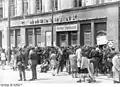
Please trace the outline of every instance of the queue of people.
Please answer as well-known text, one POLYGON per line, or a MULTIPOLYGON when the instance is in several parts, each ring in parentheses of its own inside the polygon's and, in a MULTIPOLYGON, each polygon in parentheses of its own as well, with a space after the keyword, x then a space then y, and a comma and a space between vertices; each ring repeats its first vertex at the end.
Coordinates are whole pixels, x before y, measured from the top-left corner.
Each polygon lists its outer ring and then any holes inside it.
MULTIPOLYGON (((47 73, 48 69, 52 71, 52 75, 54 76, 59 74, 59 72, 63 72, 63 71, 66 67, 66 72, 68 72, 68 74, 72 75, 73 78, 79 78, 78 82, 86 81, 90 83, 92 82, 96 82, 95 77, 96 75, 97 77, 99 73, 103 74, 107 74, 109 73, 113 79, 114 84, 115 83, 119 83, 120 81, 120 53, 115 51, 115 48, 111 48, 105 45, 101 47, 97 46, 91 47, 93 46, 83 46, 75 45, 77 46, 61 47, 26 47, 26 46, 22 48, 14 48, 11 50, 11 54, 10 65, 13 70, 17 70, 18 68, 20 80, 19 81, 23 80, 26 81, 26 76, 25 72, 28 68, 28 66, 30 66, 32 73, 32 78, 29 80, 32 81, 37 79, 37 72, 36 68, 38 64, 42 65, 38 68, 41 68, 41 72, 43 72, 47 73)), ((1 51, 1 58, 0 56, 2 63, 2 69, 4 69, 5 63, 5 62, 8 58, 7 59, 7 54, 3 48, 1 51)))

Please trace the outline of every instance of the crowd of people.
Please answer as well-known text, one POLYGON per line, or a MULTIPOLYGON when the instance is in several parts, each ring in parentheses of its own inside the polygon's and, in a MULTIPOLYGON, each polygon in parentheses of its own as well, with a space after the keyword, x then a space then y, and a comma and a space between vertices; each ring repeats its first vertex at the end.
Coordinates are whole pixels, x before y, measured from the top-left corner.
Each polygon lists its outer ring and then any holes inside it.
POLYGON ((2 68, 2 69, 6 69, 4 67, 6 63, 7 60, 9 64, 13 70, 17 70, 19 71, 20 81, 24 80, 25 82, 26 80, 25 70, 27 70, 31 69, 32 73, 32 77, 29 81, 38 79, 37 78, 37 73, 36 69, 37 65, 40 65, 39 69, 40 67, 41 72, 43 72, 48 73, 46 72, 50 70, 52 71, 52 75, 54 76, 58 74, 60 73, 58 72, 63 72, 63 71, 66 67, 66 72, 68 72, 68 74, 72 75, 73 78, 78 78, 80 79, 76 82, 88 81, 89 83, 94 82, 96 82, 95 77, 96 75, 97 77, 99 73, 102 74, 110 74, 110 75, 113 79, 114 83, 119 83, 120 81, 120 65, 119 67, 120 61, 120 55, 118 51, 117 53, 114 47, 110 47, 106 45, 100 46, 85 46, 75 45, 77 46, 59 47, 36 47, 29 47, 25 46, 22 48, 12 48, 10 54, 11 52, 11 56, 9 59, 6 51, 3 49, 1 49, 0 53, 0 57, 2 68), (30 69, 29 67, 30 65, 30 69), (87 77, 87 81, 86 79, 87 77))

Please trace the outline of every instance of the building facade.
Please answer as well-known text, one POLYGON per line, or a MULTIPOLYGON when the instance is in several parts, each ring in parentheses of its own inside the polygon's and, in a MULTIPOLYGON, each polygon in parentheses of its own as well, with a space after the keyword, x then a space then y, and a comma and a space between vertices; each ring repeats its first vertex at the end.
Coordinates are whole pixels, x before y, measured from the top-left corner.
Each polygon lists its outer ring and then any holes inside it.
MULTIPOLYGON (((32 46, 51 46, 52 40, 52 33, 53 35, 53 39, 54 45, 60 46, 77 45, 75 44, 86 45, 91 45, 93 46, 101 43, 99 37, 102 36, 102 43, 106 40, 115 42, 114 43, 114 45, 118 50, 120 42, 119 25, 120 10, 119 5, 120 7, 120 2, 117 0, 65 0, 54 0, 54 2, 51 1, 53 0, 11 0, 11 12, 10 10, 11 19, 10 38, 11 46, 25 46, 23 45, 32 46), (52 7, 54 3, 53 22, 53 34, 52 31, 52 7)), ((8 14, 8 0, 2 0, 1 2, 2 4, 3 14, 1 17, 0 23, 1 39, 0 37, 1 42, 0 43, 3 48, 7 49, 9 47, 7 46, 8 40, 8 20, 7 22, 8 14)))

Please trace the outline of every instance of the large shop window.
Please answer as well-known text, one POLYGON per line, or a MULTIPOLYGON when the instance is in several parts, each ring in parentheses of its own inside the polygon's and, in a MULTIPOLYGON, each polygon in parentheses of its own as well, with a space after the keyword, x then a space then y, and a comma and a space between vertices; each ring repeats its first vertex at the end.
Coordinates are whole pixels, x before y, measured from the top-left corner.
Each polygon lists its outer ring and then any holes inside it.
POLYGON ((91 24, 82 24, 79 26, 81 26, 80 39, 80 43, 82 46, 85 45, 91 46, 92 44, 92 37, 91 28, 91 24))
POLYGON ((70 31, 66 32, 61 32, 57 33, 57 45, 59 46, 63 46, 76 45, 77 43, 77 32, 75 31, 70 31))
POLYGON ((11 30, 10 33, 10 40, 11 46, 14 45, 14 30, 11 30))
POLYGON ((60 46, 64 46, 68 45, 67 33, 60 33, 60 46))
POLYGON ((51 31, 47 31, 46 34, 46 46, 51 46, 52 38, 52 32, 51 31))
POLYGON ((17 28, 15 32, 16 32, 16 45, 19 46, 21 41, 20 36, 21 36, 20 33, 20 29, 17 30, 17 28))
POLYGON ((27 44, 28 46, 32 46, 33 44, 33 29, 27 29, 27 44))
POLYGON ((38 47, 41 43, 41 28, 37 28, 36 30, 35 28, 35 43, 38 47))
POLYGON ((74 32, 71 32, 71 45, 76 45, 77 43, 77 33, 76 32, 72 33, 74 32))

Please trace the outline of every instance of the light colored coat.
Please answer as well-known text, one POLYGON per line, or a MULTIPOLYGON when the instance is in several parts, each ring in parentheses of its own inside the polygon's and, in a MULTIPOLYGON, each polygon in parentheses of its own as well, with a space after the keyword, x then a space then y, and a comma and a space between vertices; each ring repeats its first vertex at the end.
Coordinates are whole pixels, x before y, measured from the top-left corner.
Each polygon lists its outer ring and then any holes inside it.
POLYGON ((113 72, 113 79, 116 81, 120 81, 120 55, 115 55, 112 60, 113 66, 112 68, 113 72))
POLYGON ((70 55, 69 56, 70 61, 71 71, 77 71, 77 59, 76 55, 72 54, 70 55))
POLYGON ((81 55, 81 48, 80 48, 76 50, 77 62, 77 66, 80 67, 81 65, 82 56, 81 55))

